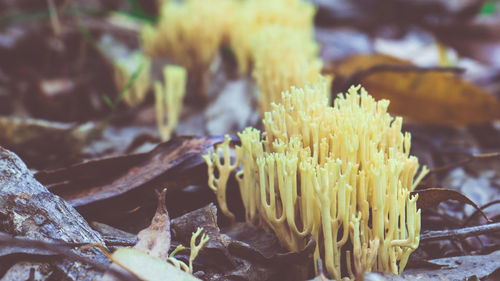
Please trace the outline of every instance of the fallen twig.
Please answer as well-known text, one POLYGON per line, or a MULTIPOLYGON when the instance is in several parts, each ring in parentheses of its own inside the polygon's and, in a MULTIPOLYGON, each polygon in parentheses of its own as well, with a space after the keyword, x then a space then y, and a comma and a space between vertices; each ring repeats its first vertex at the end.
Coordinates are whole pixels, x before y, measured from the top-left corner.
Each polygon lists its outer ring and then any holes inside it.
POLYGON ((446 171, 456 167, 462 166, 469 163, 479 159, 483 159, 494 158, 500 157, 500 152, 492 152, 494 153, 474 154, 470 155, 466 158, 456 162, 432 169, 431 168, 431 173, 436 173, 446 171))
POLYGON ((493 223, 491 224, 469 227, 458 229, 445 230, 433 231, 424 232, 420 237, 421 242, 438 240, 447 239, 464 238, 477 235, 498 232, 500 233, 500 223, 493 223))
POLYGON ((477 214, 481 212, 485 209, 491 206, 496 204, 500 204, 500 200, 494 200, 480 207, 479 210, 477 208, 470 216, 466 218, 462 225, 462 227, 465 227, 477 214))
POLYGON ((62 241, 56 241, 50 242, 30 239, 23 237, 17 237, 1 232, 0 233, 0 247, 14 247, 34 249, 51 252, 55 254, 64 256, 66 258, 88 264, 103 272, 108 270, 115 276, 121 280, 132 281, 140 281, 140 279, 134 276, 117 270, 111 267, 107 264, 103 264, 93 260, 90 258, 77 253, 73 249, 73 247, 88 246, 93 246, 93 243, 70 243, 62 241))

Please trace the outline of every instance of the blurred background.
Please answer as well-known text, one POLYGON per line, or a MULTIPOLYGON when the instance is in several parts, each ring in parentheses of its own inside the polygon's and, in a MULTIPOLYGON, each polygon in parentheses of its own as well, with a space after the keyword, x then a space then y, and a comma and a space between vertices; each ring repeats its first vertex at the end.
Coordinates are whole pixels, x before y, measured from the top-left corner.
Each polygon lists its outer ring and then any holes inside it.
MULTIPOLYGON (((500 1, 474 0, 395 0, 231 1, 227 0, 195 1, 112 0, 108 1, 48 0, 44 1, 0 0, 0 145, 17 153, 33 171, 64 167, 84 160, 149 151, 157 144, 180 135, 214 136, 227 134, 234 135, 248 126, 260 128, 262 115, 281 90, 310 83, 309 75, 321 74, 332 78, 331 98, 360 83, 375 99, 390 99, 389 111, 404 118, 403 129, 412 133, 412 153, 431 169, 445 168, 434 172, 423 182, 427 186, 453 188, 466 195, 480 206, 488 205, 485 211, 494 221, 500 218, 500 162, 498 158, 500 141, 500 1), (162 102, 162 92, 179 94, 175 97, 162 102), (464 159, 467 164, 446 167, 464 159)), ((471 206, 451 202, 423 217, 423 229, 439 229, 483 222, 471 206)), ((421 252, 429 258, 473 251, 489 251, 500 244, 491 237, 467 240, 459 247, 451 242, 440 245, 440 251, 424 245, 421 252)))

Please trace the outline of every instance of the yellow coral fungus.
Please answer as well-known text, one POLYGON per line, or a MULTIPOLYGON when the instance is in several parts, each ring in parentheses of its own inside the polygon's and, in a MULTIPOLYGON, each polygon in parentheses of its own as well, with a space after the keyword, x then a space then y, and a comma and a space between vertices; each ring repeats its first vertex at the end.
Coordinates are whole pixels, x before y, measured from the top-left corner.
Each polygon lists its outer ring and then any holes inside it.
POLYGON ((147 57, 140 53, 137 52, 128 57, 118 60, 115 66, 115 73, 114 78, 118 89, 125 89, 127 85, 136 71, 140 71, 125 95, 123 99, 128 106, 133 107, 141 103, 145 97, 150 85, 151 60, 147 57))
POLYGON ((153 56, 168 56, 177 63, 187 68, 189 72, 199 69, 203 71, 207 69, 219 48, 224 35, 227 31, 228 22, 225 7, 230 7, 231 2, 226 0, 187 0, 182 2, 174 1, 168 1, 161 6, 160 19, 156 27, 150 26, 146 26, 141 32, 143 46, 147 53, 153 56))
MULTIPOLYGON (((236 147, 242 169, 236 174, 238 180, 247 220, 271 228, 284 246, 293 251, 302 250, 310 234, 317 242, 314 258, 323 258, 328 274, 336 280, 347 276, 352 278, 367 271, 377 271, 397 273, 403 270, 409 256, 419 245, 420 211, 416 207, 417 196, 410 197, 410 193, 421 177, 414 179, 419 166, 417 158, 409 155, 411 134, 401 134, 402 121, 400 117, 393 118, 386 111, 389 104, 387 100, 376 101, 361 87, 351 87, 346 95, 338 95, 333 107, 328 105, 328 81, 323 79, 317 83, 282 93, 282 103, 272 105, 272 110, 266 113, 263 121, 265 129, 262 141, 260 131, 249 127, 240 133, 241 147, 236 147)), ((424 167, 419 175, 424 175, 428 170, 424 167)), ((219 186, 216 190, 226 190, 219 186)))
POLYGON ((312 35, 315 9, 314 4, 301 0, 250 0, 242 1, 220 0, 186 0, 182 2, 168 1, 161 4, 160 19, 156 27, 146 26, 141 33, 143 45, 147 53, 153 56, 169 56, 177 63, 186 67, 190 75, 190 85, 195 85, 203 96, 207 88, 207 71, 221 45, 228 43, 232 49, 238 63, 239 74, 247 73, 251 62, 254 66, 252 75, 256 80, 260 93, 260 113, 269 111, 271 102, 278 102, 280 97, 279 93, 291 86, 302 87, 307 82, 311 82, 320 72, 322 65, 321 61, 317 56, 318 47, 312 35))
POLYGON ((230 162, 229 147, 230 137, 226 134, 225 140, 222 144, 218 145, 216 149, 216 153, 213 154, 209 152, 202 156, 206 162, 209 170, 208 175, 209 176, 208 183, 210 188, 216 193, 218 202, 221 209, 222 213, 228 217, 233 220, 235 215, 228 209, 226 202, 226 185, 221 183, 226 183, 229 177, 231 172, 237 168, 238 162, 231 164, 230 162), (219 174, 218 178, 215 177, 214 170, 216 166, 219 174), (222 150, 223 163, 221 163, 219 155, 221 151, 222 150))
POLYGON ((230 43, 238 63, 239 74, 242 74, 248 71, 249 62, 253 60, 253 35, 259 33, 261 29, 270 26, 282 26, 292 28, 298 32, 311 32, 315 10, 314 5, 308 2, 301 0, 277 0, 273 1, 265 0, 248 0, 242 2, 234 8, 234 23, 229 32, 230 43))
POLYGON ((275 26, 268 26, 260 30, 254 37, 253 55, 255 64, 252 74, 256 82, 259 89, 259 102, 261 114, 270 110, 272 102, 279 102, 281 98, 281 92, 288 89, 292 86, 298 87, 302 87, 316 79, 320 73, 322 66, 322 62, 317 56, 318 46, 314 41, 310 32, 300 31, 289 27, 275 26))
POLYGON ((195 243, 198 237, 204 229, 203 227, 198 227, 196 232, 193 232, 191 237, 190 244, 190 248, 189 265, 187 265, 182 261, 178 260, 174 257, 177 252, 186 249, 183 245, 177 246, 168 257, 168 261, 178 268, 184 270, 184 271, 193 274, 193 267, 192 263, 197 256, 199 252, 209 240, 211 238, 204 232, 198 244, 195 243))
POLYGON ((182 102, 185 94, 187 77, 186 70, 180 66, 168 65, 163 70, 165 86, 159 82, 155 82, 155 95, 156 99, 155 103, 157 119, 157 124, 160 135, 163 141, 170 139, 171 134, 177 125, 182 107, 182 102))

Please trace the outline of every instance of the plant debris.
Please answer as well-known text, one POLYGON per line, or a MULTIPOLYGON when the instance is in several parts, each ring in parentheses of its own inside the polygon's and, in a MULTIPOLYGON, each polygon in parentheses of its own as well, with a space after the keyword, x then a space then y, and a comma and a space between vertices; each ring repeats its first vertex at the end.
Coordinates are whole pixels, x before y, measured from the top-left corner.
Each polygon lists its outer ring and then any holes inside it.
POLYGON ((500 1, 392 0, 357 1, 339 0, 204 0, 16 1, 0 0, 0 227, 0 280, 240 280, 244 281, 357 279, 362 280, 497 280, 500 270, 497 260, 500 249, 500 1), (371 107, 358 93, 352 95, 352 105, 341 111, 339 94, 359 85, 374 97, 377 104, 364 112, 363 122, 352 117, 357 108, 371 107), (311 105, 318 95, 302 100, 322 80, 323 106, 311 105), (395 129, 387 134, 373 125, 382 112, 387 112, 386 125, 395 129), (378 270, 397 272, 407 262, 406 269, 399 275, 362 272, 378 270), (248 126, 265 133, 251 141, 248 126), (431 171, 425 176, 418 176, 422 166, 431 171), (379 194, 377 185, 392 187, 379 194), (308 162, 318 163, 310 174, 308 162), (400 169, 405 175, 390 177, 400 169), (392 178, 390 186, 380 179, 392 178), (397 165, 393 159, 402 156, 397 165))

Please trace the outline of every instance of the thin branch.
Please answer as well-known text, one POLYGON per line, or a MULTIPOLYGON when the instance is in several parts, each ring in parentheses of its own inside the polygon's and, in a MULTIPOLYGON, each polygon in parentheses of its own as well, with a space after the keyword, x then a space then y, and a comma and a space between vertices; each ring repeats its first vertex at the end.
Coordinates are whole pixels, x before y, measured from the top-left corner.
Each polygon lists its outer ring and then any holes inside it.
POLYGON ((500 204, 500 200, 494 200, 482 206, 478 209, 475 210, 473 214, 466 218, 467 219, 463 222, 462 227, 465 227, 478 213, 491 206, 496 204, 500 204))
POLYGON ((449 170, 453 168, 465 165, 476 160, 483 159, 496 158, 500 157, 500 152, 492 152, 494 153, 474 154, 470 155, 464 159, 463 159, 459 161, 435 168, 431 170, 431 173, 437 173, 449 170))
POLYGON ((469 227, 458 229, 445 230, 433 231, 424 232, 420 237, 421 242, 447 239, 464 238, 477 235, 492 233, 496 232, 500 233, 500 223, 493 223, 491 224, 469 227))
POLYGON ((108 246, 114 246, 129 247, 134 246, 137 242, 137 238, 130 239, 126 238, 118 238, 110 236, 103 236, 103 239, 107 247, 108 246))

